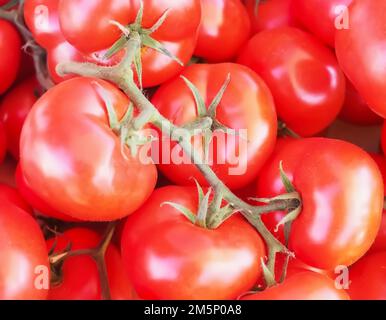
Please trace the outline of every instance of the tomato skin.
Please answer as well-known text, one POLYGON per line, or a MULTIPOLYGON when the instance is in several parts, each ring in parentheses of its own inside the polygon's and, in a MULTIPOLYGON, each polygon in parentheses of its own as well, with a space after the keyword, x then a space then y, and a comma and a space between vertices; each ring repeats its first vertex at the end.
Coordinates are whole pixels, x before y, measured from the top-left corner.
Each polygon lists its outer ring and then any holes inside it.
MULTIPOLYGON (((50 288, 48 299, 51 300, 101 300, 102 296, 99 275, 96 262, 89 256, 77 256, 66 259, 63 266, 62 281, 60 285, 50 288)), ((133 299, 133 292, 128 279, 123 269, 122 261, 118 250, 114 245, 110 245, 107 250, 105 258, 111 294, 113 300, 129 300, 133 299)), ((55 253, 64 252, 71 242, 71 251, 96 248, 101 240, 101 236, 97 233, 88 229, 82 228, 73 228, 54 238, 48 240, 47 245, 48 251, 55 246, 55 253)))
POLYGON ((386 122, 385 122, 382 128, 381 137, 381 147, 384 155, 385 153, 386 155, 386 122))
POLYGON ((265 254, 264 242, 255 231, 242 217, 237 215, 231 218, 216 230, 207 230, 194 225, 184 216, 172 207, 166 205, 162 206, 165 201, 169 201, 183 205, 194 213, 198 208, 196 191, 195 187, 186 187, 168 186, 155 191, 146 204, 138 211, 128 218, 123 231, 121 247, 123 260, 130 278, 139 297, 143 299, 158 299, 162 300, 175 299, 234 299, 254 285, 261 274, 261 259, 265 254))
POLYGON ((384 284, 386 280, 386 251, 376 253, 366 256, 350 268, 350 286, 348 292, 352 300, 386 300, 386 290, 384 284))
POLYGON ((62 37, 61 29, 60 29, 58 13, 59 0, 25 0, 24 9, 24 15, 26 24, 33 35, 37 43, 46 49, 51 47, 56 44, 58 40, 62 37))
MULTIPOLYGON (((266 167, 258 182, 258 197, 279 195, 285 191, 280 181, 278 166, 282 160, 285 172, 292 181, 302 197, 303 206, 302 211, 293 224, 289 241, 289 248, 295 252, 297 258, 307 264, 316 268, 327 270, 334 270, 337 265, 351 265, 366 253, 374 241, 380 226, 383 204, 383 184, 380 172, 375 163, 368 154, 357 147, 346 142, 335 140, 319 138, 312 138, 293 142, 284 148, 271 160, 271 164, 266 167), (363 191, 363 185, 366 185, 366 192, 363 191)), ((276 213, 274 217, 264 221, 271 231, 285 214, 276 213)), ((283 239, 282 228, 277 238, 283 239)))
POLYGON ((310 35, 296 28, 285 27, 272 30, 264 31, 254 36, 242 51, 237 62, 250 67, 265 80, 272 92, 279 117, 294 131, 302 136, 311 136, 320 132, 330 125, 340 112, 343 104, 345 92, 345 79, 333 54, 318 41, 310 35))
POLYGON ((4 160, 6 154, 7 148, 7 141, 5 129, 4 125, 0 120, 0 162, 1 164, 4 160))
POLYGON ((369 126, 372 125, 377 125, 382 123, 383 119, 376 114, 371 110, 367 104, 359 94, 352 84, 347 79, 346 84, 346 96, 344 104, 340 114, 339 118, 347 122, 357 125, 369 126))
POLYGON ((286 280, 281 284, 261 292, 244 297, 242 300, 350 300, 349 295, 343 290, 336 289, 334 281, 326 276, 309 271, 304 271, 293 275, 286 280))
POLYGON ((49 273, 48 256, 43 235, 36 221, 26 212, 9 203, 0 202, 0 260, 2 263, 0 274, 0 300, 39 300, 46 299, 49 290, 38 290, 34 284, 36 279, 39 274, 35 273, 37 267, 45 267, 49 273))
POLYGON ((386 118, 386 73, 384 67, 386 63, 384 43, 386 38, 386 31, 384 27, 384 17, 386 10, 386 1, 381 1, 364 0, 362 1, 354 1, 349 8, 350 24, 350 28, 336 31, 336 53, 341 67, 360 94, 368 104, 372 110, 384 118, 386 118))
POLYGON ((16 189, 4 184, 0 184, 0 203, 9 202, 15 206, 28 213, 32 215, 33 215, 33 211, 29 205, 23 198, 16 189))
POLYGON ((292 2, 293 10, 292 10, 297 19, 312 33, 329 46, 334 47, 335 45, 335 34, 337 29, 335 25, 336 22, 342 23, 342 15, 346 14, 349 6, 353 0, 293 0, 292 2), (345 6, 346 10, 342 10, 345 6))
MULTIPOLYGON (((263 164, 273 150, 276 139, 277 121, 271 94, 262 80, 251 70, 243 66, 230 63, 210 65, 203 64, 190 66, 185 69, 182 75, 189 79, 199 90, 208 107, 230 73, 231 81, 217 110, 217 119, 224 125, 232 129, 246 129, 248 133, 248 140, 245 147, 233 136, 216 132, 221 142, 212 141, 210 148, 214 150, 209 160, 211 167, 225 184, 232 189, 239 189, 251 183, 256 177, 263 164), (237 179, 229 170, 238 166, 241 173, 237 172, 237 179), (231 159, 235 149, 240 151, 239 159, 231 159), (231 142, 236 140, 237 148, 231 142)), ((198 114, 195 101, 190 90, 182 79, 178 77, 160 87, 153 97, 152 102, 158 109, 162 115, 177 125, 184 125, 196 119, 198 114)), ((171 164, 160 163, 159 168, 168 179, 179 185, 194 185, 193 177, 203 185, 207 185, 207 182, 195 166, 189 163, 175 164, 172 159, 171 164)), ((160 150, 160 159, 164 158, 164 152, 170 159, 170 152, 166 150, 160 150)), ((202 154, 202 144, 197 144, 195 152, 202 154)), ((172 142, 171 146, 172 152, 181 148, 172 142)), ((164 139, 171 139, 165 135, 164 139)))
POLYGON ((39 85, 35 78, 30 78, 25 80, 10 91, 8 93, 3 99, 0 105, 0 121, 4 122, 7 137, 8 149, 15 159, 19 159, 19 152, 20 136, 23 125, 26 118, 33 105, 37 100, 37 95, 39 92, 39 85))
POLYGON ((255 6, 256 0, 244 0, 245 4, 252 22, 252 27, 254 35, 255 34, 264 30, 269 30, 273 29, 287 26, 298 27, 299 25, 295 18, 293 13, 291 9, 291 0, 271 0, 259 3, 258 11, 256 16, 255 6))
POLYGON ((157 178, 156 166, 152 163, 144 164, 140 158, 141 152, 134 158, 127 146, 122 149, 119 137, 111 130, 109 125, 105 99, 109 99, 120 120, 126 112, 129 105, 127 97, 114 86, 104 81, 90 78, 75 78, 57 85, 40 98, 34 106, 26 120, 21 137, 21 163, 22 172, 27 184, 37 195, 53 209, 77 219, 91 221, 109 221, 125 217, 137 209, 149 197, 155 186, 157 178))
POLYGON ((0 72, 1 76, 0 81, 0 94, 6 92, 16 79, 18 74, 21 62, 21 46, 22 44, 20 36, 15 28, 12 24, 7 21, 0 19, 0 52, 2 52, 0 62, 0 72))
POLYGON ((198 35, 197 48, 196 46, 195 55, 203 58, 211 62, 222 62, 229 61, 236 56, 241 47, 246 43, 250 35, 251 25, 249 17, 245 7, 239 0, 202 0, 202 20, 198 35))
POLYGON ((36 194, 27 183, 23 175, 20 165, 18 165, 16 169, 15 176, 18 191, 22 196, 29 204, 33 208, 41 215, 63 221, 70 222, 74 222, 79 220, 61 213, 54 209, 44 201, 36 195, 36 194))

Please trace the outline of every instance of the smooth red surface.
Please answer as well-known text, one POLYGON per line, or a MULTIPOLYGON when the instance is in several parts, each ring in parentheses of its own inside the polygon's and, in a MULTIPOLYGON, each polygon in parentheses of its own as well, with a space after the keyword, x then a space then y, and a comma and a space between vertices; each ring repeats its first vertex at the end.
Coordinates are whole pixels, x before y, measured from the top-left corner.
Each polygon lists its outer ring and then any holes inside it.
MULTIPOLYGON (((182 75, 191 81, 198 89, 208 107, 219 91, 229 74, 231 75, 231 81, 217 110, 217 120, 230 129, 247 129, 247 141, 241 137, 221 132, 215 133, 220 139, 211 141, 210 150, 214 151, 209 157, 211 167, 225 184, 234 190, 244 187, 253 181, 264 163, 268 158, 274 147, 276 139, 277 121, 271 94, 263 81, 251 70, 240 65, 228 63, 212 65, 201 64, 187 67, 182 75), (241 169, 231 173, 230 169, 236 169, 241 169)), ((153 97, 152 102, 164 116, 177 125, 184 125, 195 120, 198 115, 195 100, 189 88, 182 79, 178 77, 160 87, 153 97)), ((178 185, 194 185, 193 177, 204 185, 208 184, 195 166, 189 163, 175 164, 172 160, 171 164, 162 164, 158 166, 166 177, 178 185)), ((195 152, 202 155, 203 143, 196 143, 195 152)), ((172 155, 181 149, 172 142, 172 155)), ((170 158, 169 151, 165 150, 166 157, 170 158)), ((168 140, 163 140, 161 144, 166 144, 168 140)), ((188 160, 186 155, 184 160, 188 160)))
POLYGON ((284 283, 268 289, 262 292, 246 296, 241 300, 350 300, 349 295, 343 290, 336 289, 334 281, 326 276, 316 273, 308 271, 300 272, 288 278, 284 283))
POLYGON ((251 25, 247 10, 243 5, 240 0, 201 0, 202 8, 202 17, 201 24, 199 29, 197 45, 195 51, 195 56, 201 57, 211 62, 220 62, 231 61, 249 38, 251 29, 251 25))
POLYGON ((170 206, 161 204, 168 200, 184 206, 193 212, 197 212, 197 190, 193 187, 189 188, 183 187, 169 186, 155 191, 151 197, 141 209, 128 218, 122 236, 122 256, 127 271, 139 297, 143 299, 235 299, 254 285, 261 274, 261 260, 265 254, 264 244, 257 232, 239 215, 234 216, 228 220, 216 230, 208 230, 194 225, 182 214, 170 206))
POLYGON ((4 125, 0 120, 0 164, 3 162, 6 154, 7 148, 7 141, 5 129, 4 125))
POLYGON ((368 104, 372 110, 384 118, 386 118, 386 48, 384 44, 386 40, 386 30, 384 26, 384 18, 386 14, 386 1, 360 0, 362 1, 354 1, 349 8, 350 23, 350 27, 347 29, 338 30, 336 34, 336 53, 341 67, 360 94, 368 104))
POLYGON ((265 80, 273 95, 279 117, 294 131, 302 136, 311 136, 319 133, 330 125, 338 115, 343 105, 345 94, 345 79, 332 52, 321 44, 316 38, 296 28, 285 27, 262 32, 254 36, 242 51, 237 62, 250 67, 265 80))
POLYGON ((0 274, 0 300, 41 300, 47 298, 48 290, 38 289, 35 285, 36 278, 41 274, 38 268, 46 268, 46 275, 49 276, 48 256, 43 235, 37 223, 29 214, 17 207, 9 203, 0 202, 0 259, 1 263, 0 274))
POLYGON ((34 106, 25 123, 21 138, 21 168, 27 185, 45 202, 55 210, 81 220, 102 221, 110 221, 125 217, 140 207, 150 195, 156 185, 157 175, 155 164, 143 164, 138 153, 134 158, 127 147, 121 147, 120 139, 109 126, 106 103, 110 102, 117 114, 118 119, 122 118, 130 104, 127 97, 113 85, 101 80, 85 78, 75 78, 62 83, 47 92, 34 106))
POLYGON ((14 188, 4 184, 0 184, 0 203, 10 202, 12 204, 26 212, 30 213, 32 216, 33 212, 30 206, 24 199, 20 194, 17 189, 14 188))

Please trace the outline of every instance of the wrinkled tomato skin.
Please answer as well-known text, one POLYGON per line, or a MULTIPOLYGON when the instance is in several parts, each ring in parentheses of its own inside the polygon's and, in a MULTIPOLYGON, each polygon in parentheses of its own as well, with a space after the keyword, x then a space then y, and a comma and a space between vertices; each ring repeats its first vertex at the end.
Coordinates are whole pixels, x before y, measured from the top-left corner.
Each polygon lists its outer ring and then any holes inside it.
POLYGON ((27 201, 29 205, 37 211, 37 214, 63 221, 70 222, 74 222, 79 220, 69 216, 61 213, 54 209, 44 201, 36 195, 36 194, 26 182, 21 169, 20 164, 16 168, 15 177, 17 188, 22 197, 27 201))
POLYGON ((306 28, 317 37, 326 44, 332 47, 335 47, 335 34, 337 29, 343 22, 347 15, 349 21, 348 8, 352 1, 353 0, 292 0, 292 11, 298 21, 306 28))
POLYGON ((197 200, 196 187, 186 187, 168 186, 155 191, 146 204, 138 211, 128 218, 123 231, 121 247, 123 260, 130 278, 138 295, 142 299, 155 299, 159 300, 178 299, 235 299, 254 285, 261 274, 261 260, 265 254, 264 244, 261 238, 241 216, 236 215, 225 222, 218 229, 210 230, 193 225, 187 218, 178 211, 170 206, 162 204, 167 200, 184 206, 193 212, 197 211, 197 200))
POLYGON ((331 279, 324 275, 323 275, 309 271, 304 271, 293 275, 286 280, 281 284, 258 293, 246 296, 241 300, 350 300, 349 295, 344 290, 340 290, 335 287, 335 282, 331 279))
MULTIPOLYGON (((214 139, 211 143, 209 150, 214 150, 209 157, 209 164, 223 182, 232 189, 240 189, 253 181, 272 151, 276 140, 277 120, 271 94, 263 81, 251 70, 243 66, 229 63, 212 65, 193 65, 185 69, 182 75, 191 81, 199 90, 208 107, 219 91, 229 74, 231 75, 231 81, 225 92, 217 111, 217 120, 230 129, 237 129, 247 130, 248 140, 241 140, 234 135, 217 132, 218 140, 214 139), (238 159, 233 159, 232 155, 236 155, 235 150, 239 152, 238 159), (229 170, 236 169, 234 173, 229 170)), ((198 114, 194 98, 189 88, 182 79, 178 77, 160 87, 153 97, 152 102, 158 109, 160 113, 176 125, 182 126, 195 120, 198 114)), ((173 141, 171 145, 171 150, 162 150, 163 145, 171 138, 165 136, 162 140, 162 145, 157 145, 160 149, 160 160, 171 158, 170 165, 161 160, 159 168, 168 179, 179 185, 194 185, 193 177, 203 185, 208 184, 196 167, 188 162, 189 158, 185 155, 183 164, 176 164, 173 160, 173 154, 181 148, 173 141)), ((195 153, 202 155, 203 145, 196 142, 195 153)))
POLYGON ((1 263, 0 278, 0 300, 45 300, 49 291, 45 289, 39 289, 35 284, 37 277, 45 274, 49 278, 49 273, 48 256, 43 235, 36 221, 28 213, 9 203, 0 203, 0 259, 1 263))
POLYGON ((17 86, 12 89, 3 99, 0 105, 0 121, 4 122, 7 137, 8 149, 14 158, 19 160, 19 152, 20 136, 23 125, 26 118, 33 105, 37 100, 37 96, 39 93, 39 85, 35 78, 30 78, 25 80, 17 86))
POLYGON ((250 20, 246 9, 239 0, 205 0, 200 2, 202 3, 202 20, 198 35, 197 46, 195 52, 195 56, 201 57, 211 62, 220 62, 231 61, 237 54, 240 49, 246 42, 249 39, 251 26, 250 20))
POLYGON ((298 27, 299 25, 298 21, 295 18, 291 8, 291 0, 272 0, 266 1, 259 3, 258 11, 256 13, 255 3, 256 5, 256 0, 245 0, 245 4, 252 22, 252 29, 254 34, 265 30, 269 30, 282 27, 290 26, 294 27, 298 27))
MULTIPOLYGON (((357 147, 342 141, 319 138, 314 138, 296 141, 282 149, 272 160, 259 179, 257 191, 259 197, 272 196, 285 193, 278 169, 280 161, 283 161, 284 170, 301 195, 303 207, 299 216, 293 223, 289 240, 289 246, 295 253, 297 258, 309 265, 319 269, 332 270, 339 265, 351 265, 366 253, 376 238, 381 222, 383 203, 383 184, 381 175, 376 164, 367 153, 357 147)), ((272 217, 264 221, 272 231, 284 215, 279 212, 272 217)), ((278 239, 283 239, 283 230, 279 229, 278 239)))
POLYGON ((0 65, 0 95, 7 91, 16 79, 19 72, 21 61, 21 54, 22 52, 21 47, 22 45, 20 36, 14 26, 10 22, 0 19, 0 50, 1 54, 0 65))
MULTIPOLYGON (((71 257, 65 260, 62 272, 62 280, 60 284, 56 286, 51 286, 48 297, 49 300, 101 300, 102 296, 100 280, 96 262, 90 256, 82 255, 83 256, 71 257)), ((132 300, 134 296, 130 283, 123 269, 122 261, 118 250, 114 245, 110 245, 107 250, 105 258, 111 295, 112 300, 132 300)), ((83 228, 72 228, 60 235, 47 241, 47 249, 50 250, 55 247, 54 253, 60 253, 67 249, 70 243, 73 251, 77 250, 94 249, 99 245, 101 238, 96 232, 83 228)))
POLYGON ((355 1, 349 6, 350 27, 336 32, 336 52, 339 63, 345 73, 372 110, 384 118, 386 118, 386 72, 384 67, 386 63, 385 45, 386 31, 384 27, 384 18, 386 11, 386 1, 360 0, 362 1, 355 1))
POLYGON ((24 125, 21 137, 21 169, 27 185, 35 192, 37 196, 54 209, 79 220, 94 221, 109 221, 123 218, 139 208, 150 195, 156 185, 157 173, 155 165, 151 162, 145 163, 141 158, 141 148, 135 157, 126 146, 122 148, 119 137, 110 129, 106 103, 111 103, 119 120, 123 117, 129 105, 127 97, 113 85, 101 80, 86 78, 75 78, 57 85, 40 98, 31 111, 24 125))
POLYGON ((349 123, 356 125, 366 126, 383 124, 383 119, 372 111, 367 104, 359 94, 358 92, 348 80, 346 82, 346 95, 344 104, 340 114, 339 118, 349 123))
POLYGON ((386 253, 384 250, 383 252, 375 253, 363 258, 350 268, 350 286, 348 291, 352 300, 386 300, 386 289, 384 285, 386 278, 386 253))
POLYGON ((259 33, 252 38, 241 52, 237 62, 252 68, 257 74, 261 76, 271 90, 274 98, 279 118, 285 122, 287 126, 301 136, 312 136, 324 130, 335 120, 343 105, 345 94, 345 79, 332 52, 321 44, 318 40, 306 33, 296 28, 284 27, 259 33))
POLYGON ((10 203, 24 211, 32 215, 33 215, 33 211, 29 205, 23 198, 16 189, 4 184, 0 184, 0 203, 10 202, 10 203))
POLYGON ((62 37, 62 33, 60 28, 59 21, 58 12, 59 0, 26 0, 24 6, 24 15, 26 24, 33 35, 36 42, 40 45, 45 48, 50 48, 56 44, 62 37))

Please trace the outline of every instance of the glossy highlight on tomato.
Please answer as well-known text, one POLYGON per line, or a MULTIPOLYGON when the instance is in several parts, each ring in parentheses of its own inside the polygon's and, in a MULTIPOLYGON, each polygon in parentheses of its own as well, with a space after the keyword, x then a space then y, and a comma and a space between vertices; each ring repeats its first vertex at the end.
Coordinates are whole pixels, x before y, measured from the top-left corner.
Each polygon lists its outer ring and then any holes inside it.
POLYGON ((264 244, 256 231, 239 215, 233 216, 217 229, 213 230, 204 229, 193 224, 181 213, 163 202, 169 201, 182 205, 193 212, 197 212, 197 190, 193 187, 186 187, 168 186, 155 191, 151 197, 141 209, 128 218, 123 231, 121 243, 123 261, 135 290, 140 298, 161 300, 174 299, 235 299, 254 285, 257 281, 261 273, 261 260, 265 254, 264 244))
POLYGON ((110 221, 125 217, 140 207, 150 195, 156 185, 157 173, 155 165, 151 163, 144 164, 139 157, 140 152, 134 157, 126 146, 122 148, 120 139, 110 128, 107 111, 107 103, 111 103, 119 120, 123 117, 130 105, 126 96, 114 86, 104 81, 87 78, 76 78, 64 82, 51 89, 37 101, 26 120, 21 137, 21 169, 27 185, 46 203, 55 210, 77 219, 90 221, 110 221))
POLYGON ((343 105, 345 94, 345 79, 332 52, 312 36, 296 28, 285 27, 272 30, 264 31, 254 36, 242 51, 239 57, 238 62, 252 68, 267 84, 271 90, 274 98, 279 118, 292 130, 301 136, 312 136, 324 130, 335 120, 343 105))

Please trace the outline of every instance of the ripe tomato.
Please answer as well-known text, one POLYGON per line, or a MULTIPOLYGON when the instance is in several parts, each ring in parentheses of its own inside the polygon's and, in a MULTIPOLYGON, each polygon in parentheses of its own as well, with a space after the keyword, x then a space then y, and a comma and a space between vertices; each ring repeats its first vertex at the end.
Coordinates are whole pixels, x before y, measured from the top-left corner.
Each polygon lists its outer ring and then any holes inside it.
MULTIPOLYGON (((64 262, 61 277, 61 282, 55 286, 51 286, 48 297, 51 300, 101 300, 102 296, 100 279, 96 262, 89 256, 83 255, 67 258, 64 262)), ((123 266, 119 251, 114 245, 110 244, 107 250, 105 258, 111 297, 114 300, 130 300, 134 298, 134 294, 132 288, 125 272, 123 266)), ((71 243, 71 251, 96 248, 99 244, 102 238, 95 232, 84 228, 75 228, 69 230, 58 236, 47 241, 47 246, 48 250, 54 247, 56 253, 62 253, 71 243)))
POLYGON ((302 211, 292 226, 289 242, 289 246, 300 260, 309 265, 323 270, 332 270, 339 265, 351 265, 366 253, 374 241, 380 226, 383 204, 383 185, 381 175, 375 163, 368 154, 357 147, 346 142, 320 138, 315 138, 291 142, 285 146, 271 161, 271 165, 265 168, 264 175, 260 176, 258 184, 259 197, 267 195, 273 196, 284 193, 283 187, 279 183, 279 162, 283 161, 284 170, 300 193, 303 201, 302 211))
POLYGON ((0 120, 0 162, 1 164, 4 160, 6 154, 7 148, 7 141, 5 129, 4 125, 0 120))
POLYGON ((354 1, 349 8, 350 28, 336 31, 336 51, 339 63, 345 73, 372 110, 384 118, 386 117, 386 67, 386 59, 384 43, 386 39, 386 31, 384 27, 384 14, 386 11, 386 1, 360 0, 362 1, 354 1))
POLYGON ((46 270, 48 277, 49 275, 48 256, 43 235, 37 223, 29 214, 17 207, 9 203, 0 202, 0 259, 1 263, 0 276, 0 300, 38 300, 47 298, 48 290, 44 289, 40 289, 38 285, 45 284, 40 282, 38 277, 44 277, 42 270, 46 270))
POLYGON ((63 221, 71 222, 78 221, 77 219, 61 213, 54 209, 44 201, 36 195, 36 194, 28 185, 22 173, 20 165, 18 165, 16 169, 15 177, 17 186, 19 192, 28 203, 32 207, 38 212, 36 213, 47 217, 52 218, 63 221))
POLYGON ((154 164, 142 162, 141 151, 134 157, 126 146, 122 147, 120 139, 110 128, 107 111, 107 103, 111 104, 120 120, 128 110, 129 102, 126 96, 114 86, 104 81, 90 78, 75 78, 62 83, 51 89, 37 101, 26 120, 21 137, 21 168, 27 185, 45 202, 54 209, 79 220, 106 221, 115 220, 126 216, 138 209, 153 191, 157 178, 157 172, 154 164))
MULTIPOLYGON (((188 66, 183 73, 199 90, 207 107, 212 102, 230 73, 231 80, 217 109, 217 120, 228 128, 237 130, 242 129, 247 130, 247 139, 234 134, 229 134, 217 131, 216 136, 210 144, 209 163, 222 181, 230 188, 237 189, 244 187, 253 181, 274 148, 277 129, 277 121, 271 94, 263 81, 251 70, 241 65, 226 63, 227 64, 208 65, 204 64, 188 66)), ((198 116, 197 107, 193 95, 184 81, 179 77, 165 84, 156 92, 152 99, 153 104, 158 108, 161 114, 177 125, 184 125, 195 120, 198 116)), ((208 184, 196 167, 188 162, 179 165, 172 156, 183 150, 173 142, 170 150, 162 150, 170 137, 164 137, 160 146, 160 159, 171 159, 170 164, 163 162, 159 167, 168 179, 180 185, 194 184, 193 176, 203 185, 208 184)), ((196 140, 195 138, 195 153, 203 154, 203 144, 196 140)), ((184 160, 188 160, 186 155, 184 160)))
POLYGON ((195 55, 212 62, 223 62, 232 60, 237 54, 240 49, 247 41, 250 35, 251 25, 248 13, 240 0, 202 0, 202 20, 198 35, 198 40, 195 55))
POLYGON ((0 105, 0 121, 4 122, 7 137, 8 149, 15 159, 19 159, 19 152, 20 136, 23 125, 26 118, 33 105, 36 101, 39 94, 39 85, 35 78, 29 78, 21 83, 10 91, 8 93, 3 99, 0 105))
POLYGON ((351 283, 348 291, 352 300, 386 300, 386 288, 384 284, 386 280, 386 252, 378 252, 365 257, 350 268, 350 279, 351 283))
POLYGON ((371 110, 367 104, 359 94, 358 92, 348 80, 346 82, 346 96, 345 101, 343 107, 339 116, 342 120, 353 124, 367 126, 381 124, 383 121, 381 117, 380 117, 371 110))
POLYGON ((381 138, 381 146, 384 154, 386 154, 386 122, 385 122, 382 129, 381 138))
POLYGON ((30 213, 32 216, 33 212, 29 205, 19 193, 16 189, 4 184, 0 184, 0 203, 10 202, 10 203, 26 212, 30 213))
POLYGON ((286 27, 262 32, 252 38, 241 53, 238 62, 250 67, 260 75, 266 82, 273 93, 279 117, 294 131, 302 136, 311 136, 320 132, 330 125, 340 112, 343 104, 345 92, 345 79, 333 54, 309 34, 295 28, 286 27))
POLYGON ((17 31, 14 26, 10 23, 4 20, 0 20, 0 50, 1 54, 0 65, 0 94, 2 94, 9 89, 9 88, 13 83, 15 81, 19 71, 21 60, 21 39, 17 31))
MULTIPOLYGON (((378 233, 374 243, 373 244, 371 248, 371 252, 373 252, 386 251, 386 211, 384 207, 382 218, 381 226, 378 233)), ((382 155, 375 154, 371 154, 372 158, 374 159, 378 166, 382 175, 384 183, 384 186, 386 186, 386 160, 384 156, 382 155)), ((386 197, 386 193, 385 191, 385 195, 386 197)))
POLYGON ((213 230, 204 229, 194 225, 180 212, 168 205, 161 205, 167 200, 184 206, 193 212, 197 211, 198 204, 195 187, 186 187, 168 186, 155 191, 151 197, 144 206, 127 220, 122 236, 122 255, 125 267, 139 297, 143 299, 234 299, 244 292, 250 289, 257 281, 261 273, 261 260, 265 254, 264 243, 254 229, 240 215, 233 216, 217 229, 213 230))
POLYGON ((26 23, 34 38, 36 42, 45 48, 49 48, 55 45, 62 37, 59 22, 58 12, 59 0, 25 0, 24 9, 24 15, 26 23))
POLYGON ((348 12, 348 8, 352 0, 292 0, 293 11, 296 17, 305 27, 322 41, 331 47, 335 47, 335 36, 336 30, 345 27, 344 22, 349 23, 350 19, 348 12))
POLYGON ((255 7, 256 3, 256 0, 244 0, 246 6, 250 17, 252 22, 253 33, 257 33, 265 30, 269 30, 282 27, 289 26, 297 27, 299 24, 296 20, 291 10, 291 0, 278 0, 260 1, 257 12, 255 7))
POLYGON ((274 287, 269 288, 265 291, 246 296, 241 300, 350 300, 349 296, 344 290, 340 290, 335 287, 335 282, 331 279, 324 275, 308 271, 304 271, 293 275, 281 284, 274 287))

